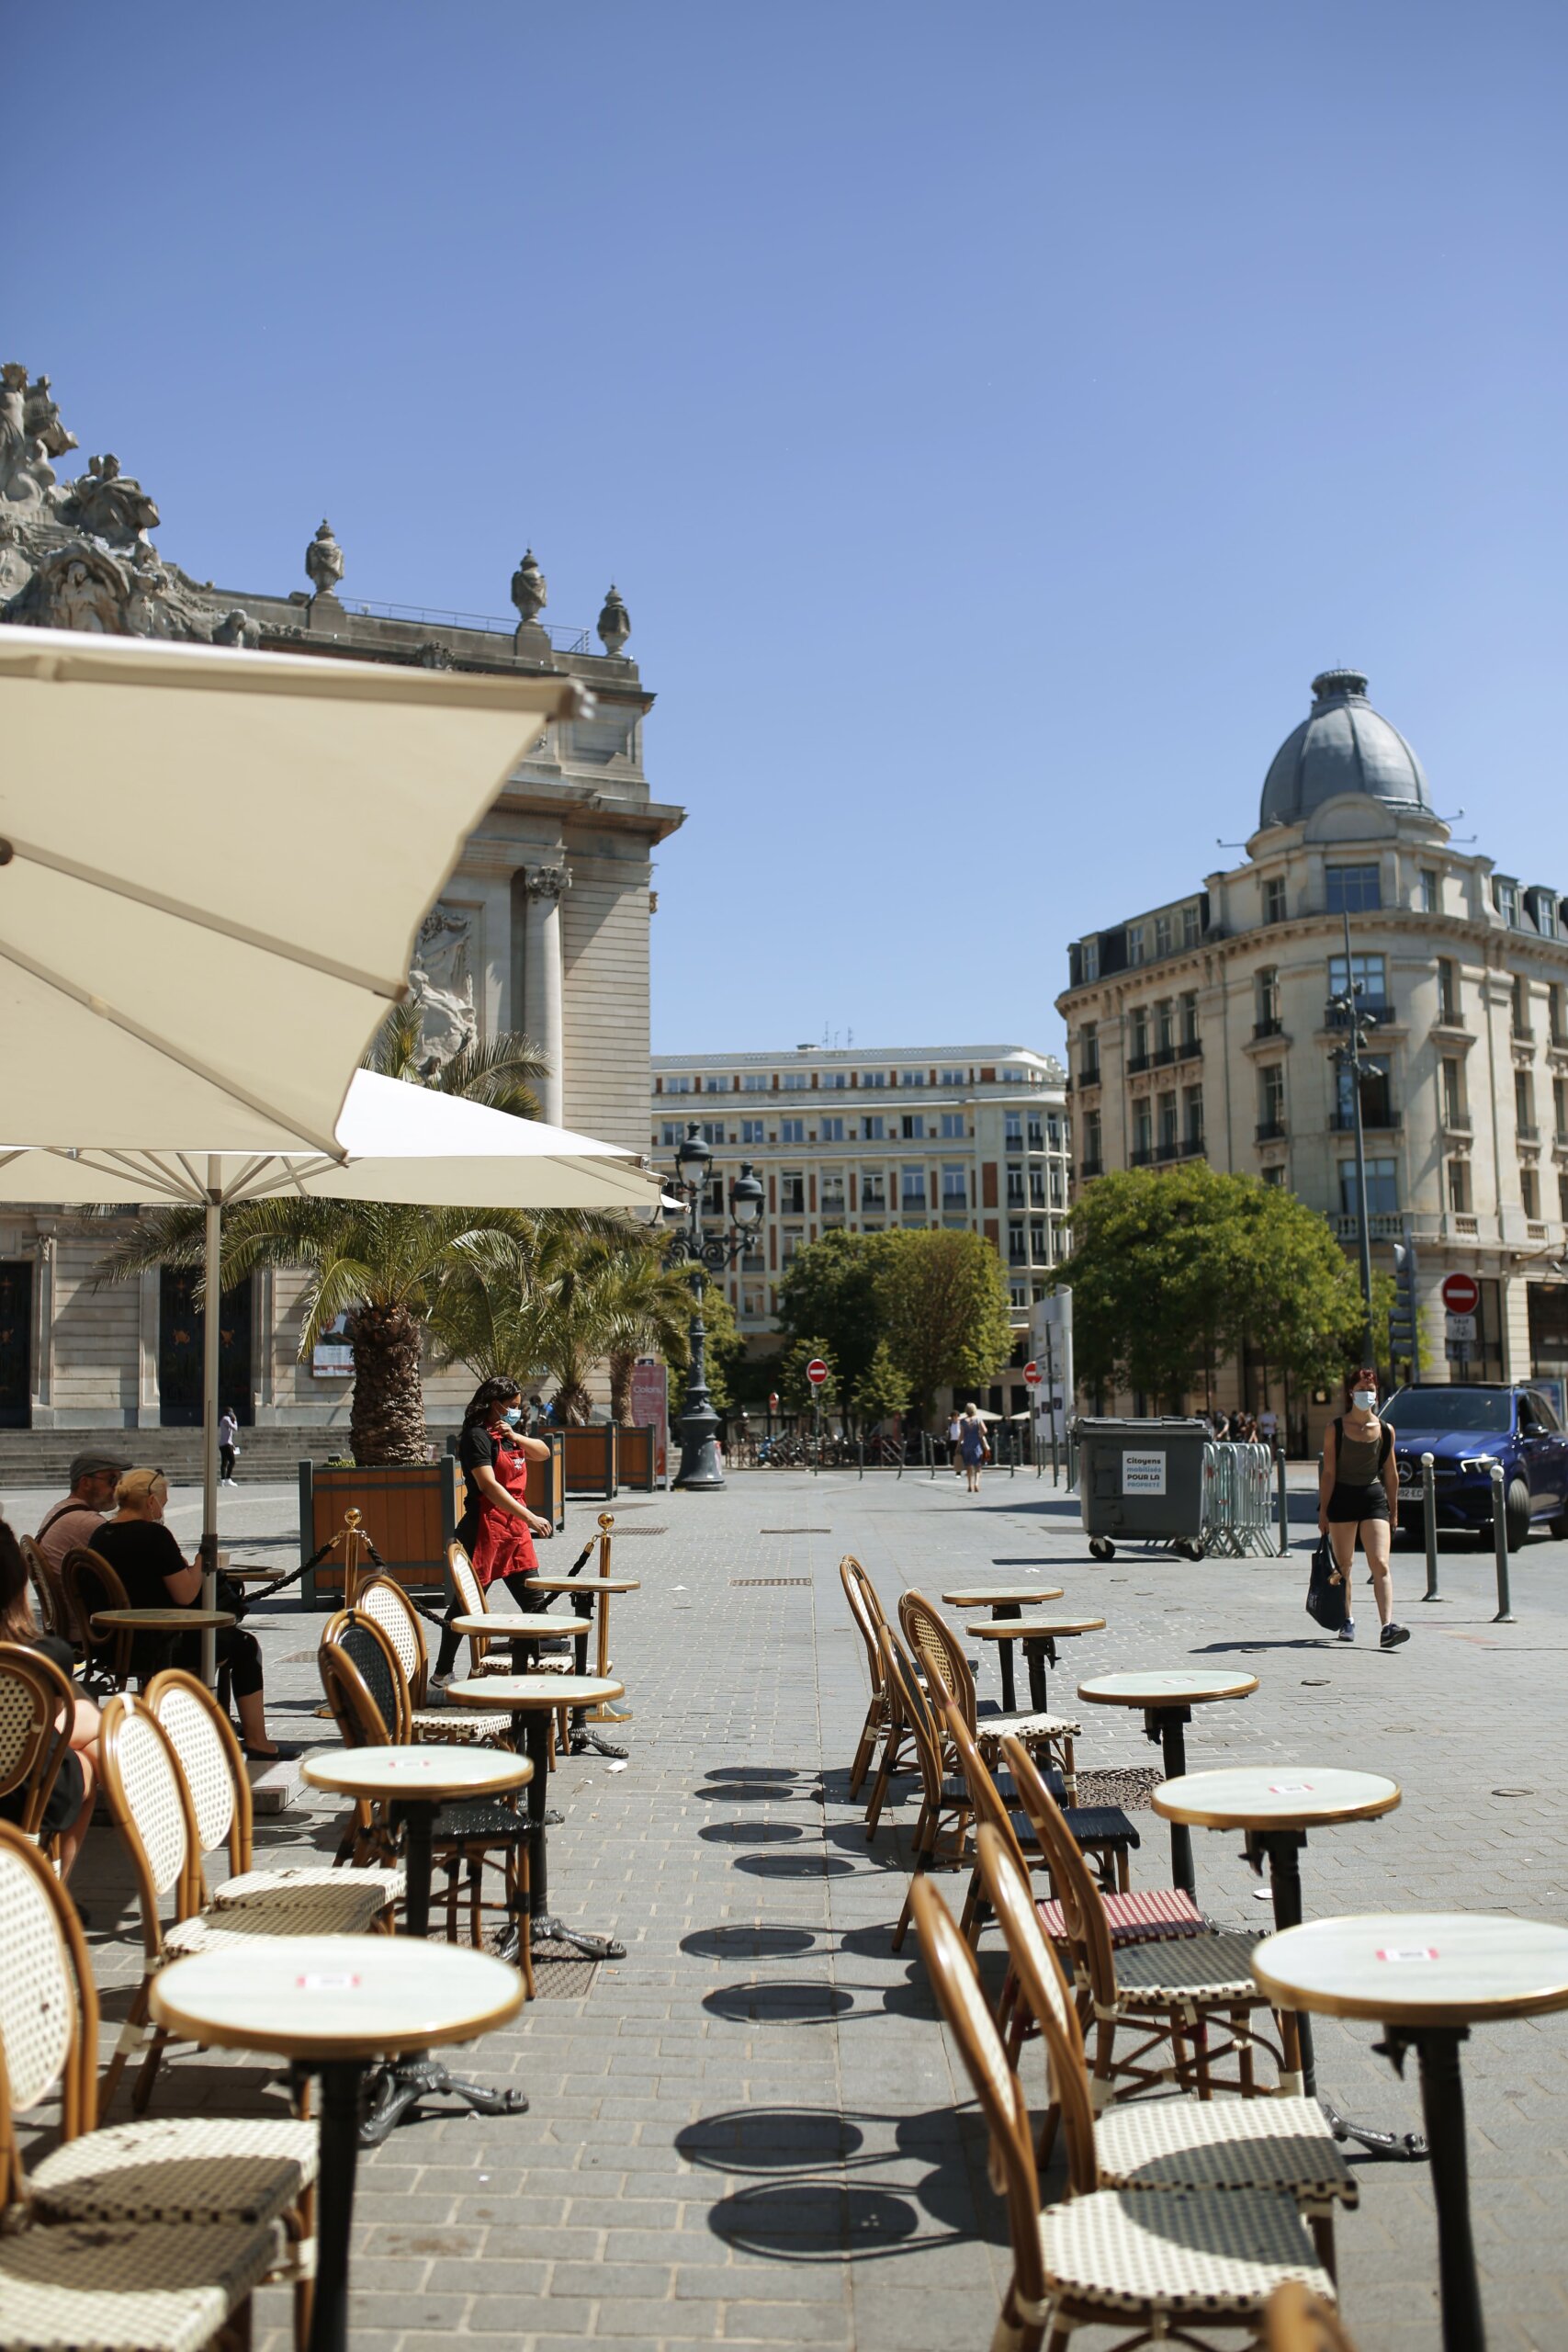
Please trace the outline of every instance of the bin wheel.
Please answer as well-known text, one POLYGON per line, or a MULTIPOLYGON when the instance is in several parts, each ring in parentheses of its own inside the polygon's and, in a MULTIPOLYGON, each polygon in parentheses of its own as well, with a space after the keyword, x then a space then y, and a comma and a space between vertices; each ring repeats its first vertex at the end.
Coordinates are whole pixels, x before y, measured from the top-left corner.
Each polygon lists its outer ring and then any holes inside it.
POLYGON ((1089 1548, 1091 1557, 1098 1561, 1111 1561, 1114 1556, 1114 1546, 1111 1541, 1103 1537, 1089 1538, 1089 1548))
POLYGON ((1201 1561, 1204 1556, 1204 1546, 1201 1541, 1193 1540, 1185 1540, 1177 1546, 1183 1557, 1194 1562, 1201 1561))

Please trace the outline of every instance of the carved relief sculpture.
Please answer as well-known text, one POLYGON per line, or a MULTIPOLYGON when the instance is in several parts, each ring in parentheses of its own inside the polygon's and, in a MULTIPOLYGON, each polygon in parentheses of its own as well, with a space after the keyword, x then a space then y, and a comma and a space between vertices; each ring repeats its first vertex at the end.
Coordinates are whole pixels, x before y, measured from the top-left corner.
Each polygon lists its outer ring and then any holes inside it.
POLYGON ((470 922, 467 916, 438 903, 422 924, 416 947, 416 959, 409 974, 411 994, 420 1012, 423 1052, 420 1067, 422 1076, 430 1078, 478 1040, 478 1019, 469 959, 470 922))

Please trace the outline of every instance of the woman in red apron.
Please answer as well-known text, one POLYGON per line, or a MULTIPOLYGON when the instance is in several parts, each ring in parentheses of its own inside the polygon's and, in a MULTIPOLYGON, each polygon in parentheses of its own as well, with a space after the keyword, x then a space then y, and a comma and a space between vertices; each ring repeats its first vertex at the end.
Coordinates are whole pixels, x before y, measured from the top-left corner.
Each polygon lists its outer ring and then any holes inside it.
MULTIPOLYGON (((552 1523, 529 1509, 526 1498, 529 1462, 548 1458, 549 1447, 541 1441, 516 1433, 521 1416, 521 1392, 513 1382, 497 1376, 482 1383, 468 1407, 458 1443, 458 1461, 467 1480, 466 1505, 456 1532, 482 1587, 503 1581, 522 1609, 528 1611, 527 1580, 537 1569, 533 1536, 553 1534, 552 1523)), ((443 1631, 434 1679, 439 1682, 450 1675, 461 1637, 450 1629, 450 1618, 465 1611, 455 1595, 443 1631)))

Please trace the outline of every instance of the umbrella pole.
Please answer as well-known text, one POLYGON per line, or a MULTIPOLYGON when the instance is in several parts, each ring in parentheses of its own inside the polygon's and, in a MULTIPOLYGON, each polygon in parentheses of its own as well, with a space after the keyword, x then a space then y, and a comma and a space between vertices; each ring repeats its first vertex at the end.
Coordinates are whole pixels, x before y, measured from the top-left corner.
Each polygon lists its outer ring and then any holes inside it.
MULTIPOLYGON (((209 1157, 205 1210, 205 1285, 203 1397, 203 1529, 200 1552, 203 1609, 212 1611, 217 1603, 218 1526, 218 1437, 220 1328, 220 1172, 218 1159, 209 1157)), ((202 1679, 209 1690, 216 1686, 216 1635, 209 1626, 201 1634, 202 1679)))

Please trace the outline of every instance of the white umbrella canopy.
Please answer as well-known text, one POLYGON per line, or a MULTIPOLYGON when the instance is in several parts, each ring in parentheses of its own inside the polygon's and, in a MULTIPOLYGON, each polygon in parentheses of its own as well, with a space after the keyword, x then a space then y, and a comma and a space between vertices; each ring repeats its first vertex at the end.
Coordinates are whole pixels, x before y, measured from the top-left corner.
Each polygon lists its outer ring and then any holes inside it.
POLYGON ((550 720, 581 707, 581 688, 565 677, 489 677, 0 625, 0 1034, 6 1038, 5 1128, 34 1144, 147 1147, 191 1137, 208 1150, 334 1149, 333 1128, 349 1078, 389 1004, 402 998, 418 927, 501 783, 550 720))

